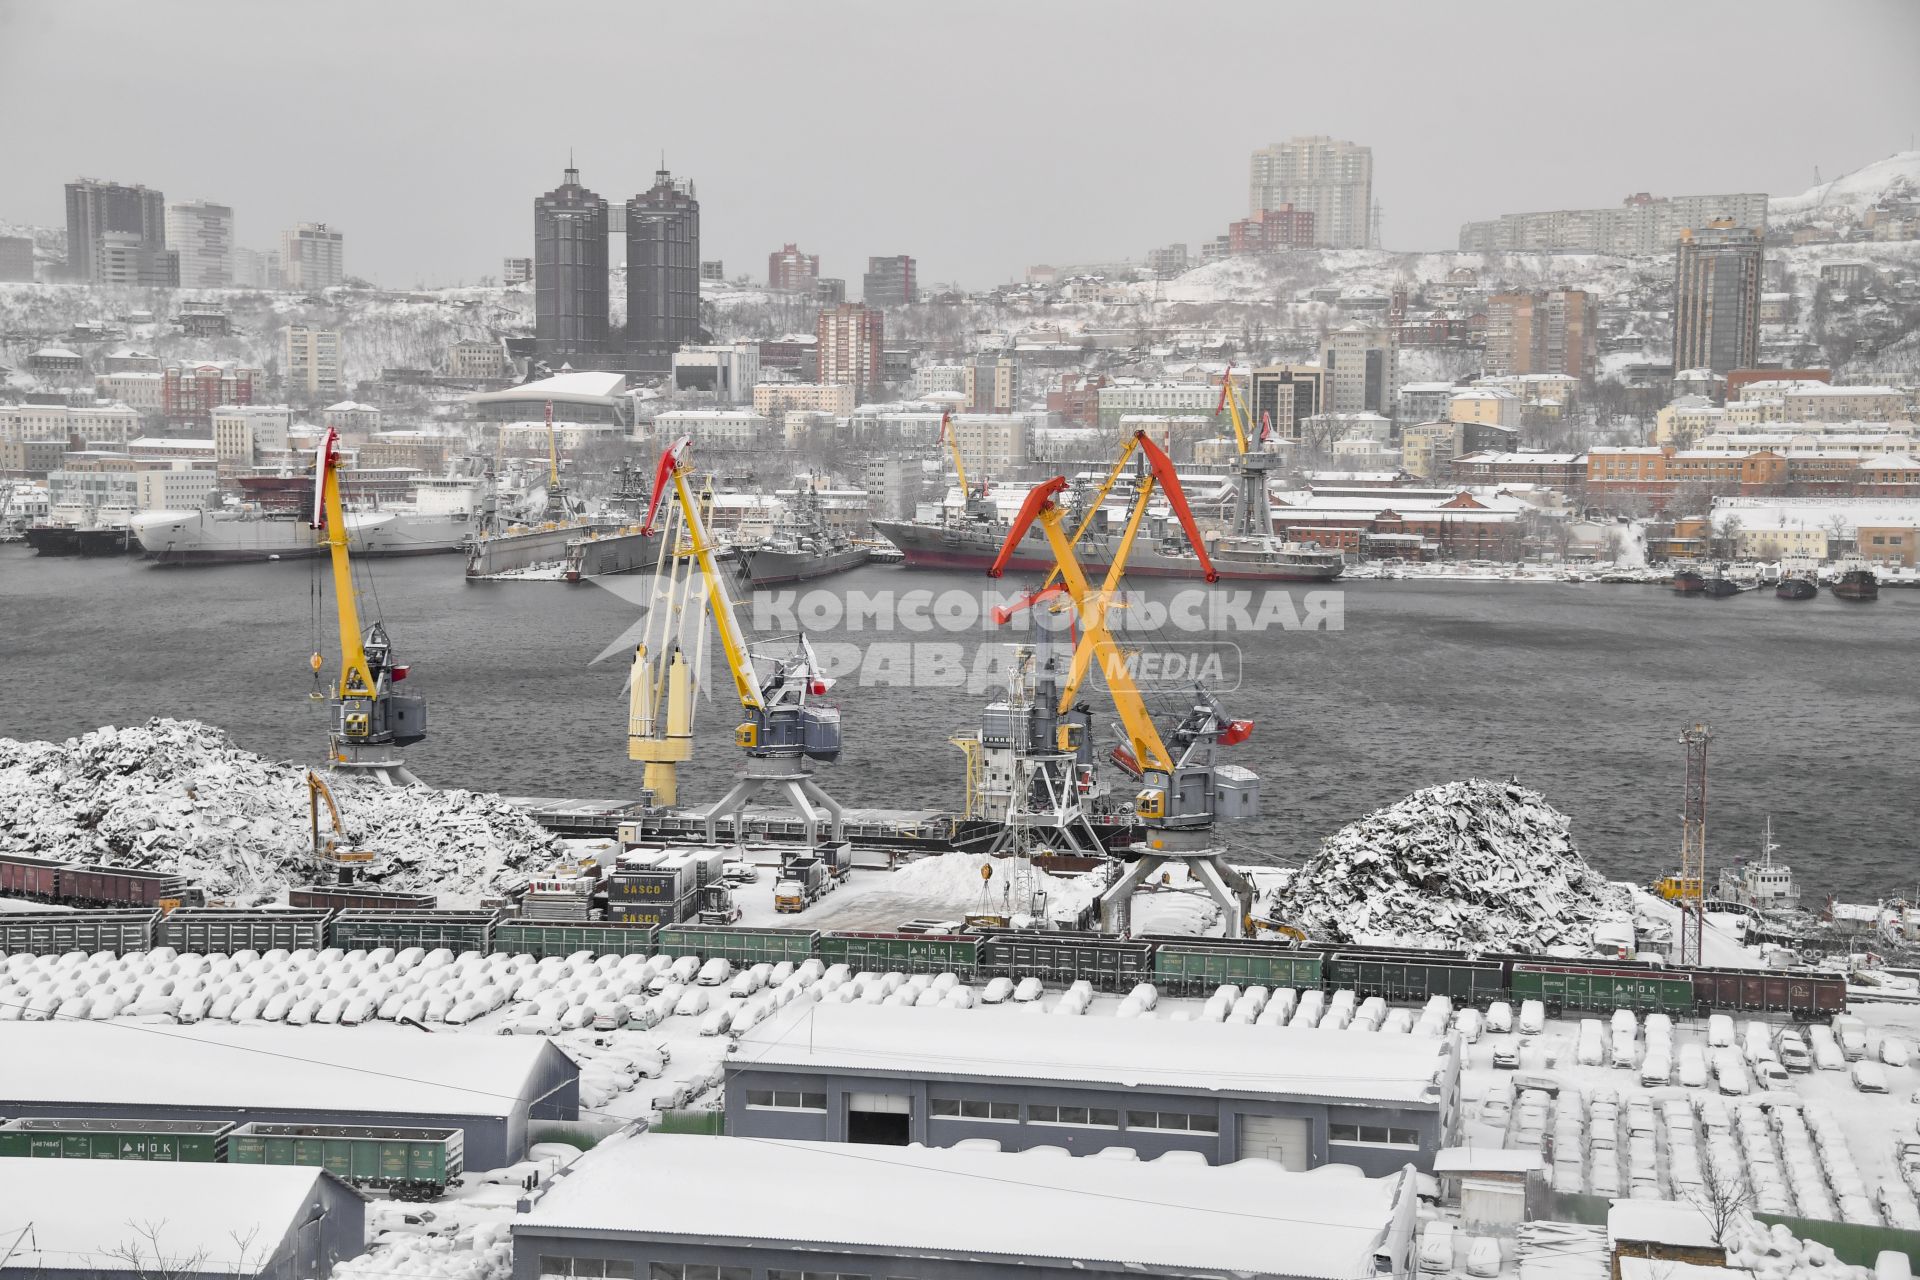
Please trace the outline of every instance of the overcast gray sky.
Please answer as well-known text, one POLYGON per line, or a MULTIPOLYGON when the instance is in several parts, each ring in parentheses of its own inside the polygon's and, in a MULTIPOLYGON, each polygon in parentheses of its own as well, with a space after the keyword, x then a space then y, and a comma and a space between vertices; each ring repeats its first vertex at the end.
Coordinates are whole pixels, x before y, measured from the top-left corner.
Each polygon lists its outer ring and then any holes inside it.
POLYGON ((1611 204, 1630 192, 1792 191, 1912 145, 1920 120, 1920 5, 1906 0, 1687 0, 1275 3, 1018 0, 780 4, 461 0, 128 0, 0 0, 0 220, 61 224, 63 183, 78 174, 158 186, 172 199, 208 198, 235 206, 240 244, 265 249, 295 220, 329 221, 345 233, 349 271, 394 286, 474 280, 529 249, 532 196, 557 183, 571 145, 586 184, 615 201, 648 186, 659 154, 699 185, 705 256, 762 277, 767 252, 792 239, 857 288, 866 254, 914 253, 924 280, 984 285, 1016 277, 1027 264, 1139 256, 1161 242, 1196 241, 1246 213, 1248 152, 1291 134, 1325 133, 1372 145, 1387 248, 1453 248, 1459 222, 1513 210, 1611 204))

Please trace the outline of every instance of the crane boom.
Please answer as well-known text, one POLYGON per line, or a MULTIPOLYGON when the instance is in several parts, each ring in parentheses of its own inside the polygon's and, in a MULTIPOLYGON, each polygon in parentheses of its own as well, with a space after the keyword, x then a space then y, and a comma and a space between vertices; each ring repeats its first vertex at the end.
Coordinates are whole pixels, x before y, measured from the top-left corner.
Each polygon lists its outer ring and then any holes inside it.
POLYGON ((1249 453, 1248 439, 1243 422, 1243 414, 1232 382, 1232 369, 1230 364, 1223 375, 1221 400, 1215 411, 1216 418, 1223 409, 1230 411, 1230 419, 1239 455, 1243 457, 1249 453))
POLYGON ((941 427, 942 441, 948 445, 954 462, 963 506, 968 502, 969 487, 962 454, 957 441, 957 433, 951 424, 951 411, 943 412, 941 427))
POLYGON ((680 509, 691 550, 700 565, 713 599, 712 611, 724 653, 742 707, 753 712, 764 708, 757 674, 724 579, 718 567, 710 537, 687 479, 686 454, 692 443, 690 437, 681 437, 662 454, 643 532, 651 535, 654 518, 667 486, 671 486, 680 509))
POLYGON ((377 683, 368 663, 358 615, 357 598, 352 582, 347 530, 339 484, 339 437, 336 429, 328 428, 317 450, 312 528, 324 530, 329 548, 343 666, 337 692, 339 698, 371 699, 376 695, 377 683))

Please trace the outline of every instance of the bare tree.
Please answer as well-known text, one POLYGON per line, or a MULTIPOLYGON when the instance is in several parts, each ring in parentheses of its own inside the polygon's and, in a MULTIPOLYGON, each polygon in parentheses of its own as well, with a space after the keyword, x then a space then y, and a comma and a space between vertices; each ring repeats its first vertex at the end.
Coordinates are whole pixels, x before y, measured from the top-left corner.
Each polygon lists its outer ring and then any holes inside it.
POLYGON ((1701 1185, 1687 1197, 1708 1222, 1716 1245, 1724 1247, 1736 1223, 1745 1220, 1752 1203, 1750 1188, 1737 1168, 1724 1168, 1714 1159, 1711 1146, 1701 1150, 1700 1167, 1701 1185))
POLYGON ((120 1244, 100 1250, 101 1255, 124 1263, 124 1272, 134 1280, 182 1280, 222 1270, 237 1276, 253 1274, 265 1259, 254 1247, 258 1231, 228 1233, 234 1246, 230 1260, 214 1257, 204 1245, 189 1253, 169 1254, 160 1244, 166 1221, 127 1222, 132 1235, 120 1244))

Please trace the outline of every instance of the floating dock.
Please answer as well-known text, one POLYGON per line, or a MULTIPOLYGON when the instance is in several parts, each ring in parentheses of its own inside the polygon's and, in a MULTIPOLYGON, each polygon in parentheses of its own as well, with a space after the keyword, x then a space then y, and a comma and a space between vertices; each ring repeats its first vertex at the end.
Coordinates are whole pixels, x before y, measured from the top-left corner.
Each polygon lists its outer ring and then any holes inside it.
POLYGON ((567 560, 569 544, 574 540, 617 533, 623 526, 609 521, 588 521, 478 537, 468 544, 466 574, 470 578, 482 578, 547 564, 560 565, 567 560))

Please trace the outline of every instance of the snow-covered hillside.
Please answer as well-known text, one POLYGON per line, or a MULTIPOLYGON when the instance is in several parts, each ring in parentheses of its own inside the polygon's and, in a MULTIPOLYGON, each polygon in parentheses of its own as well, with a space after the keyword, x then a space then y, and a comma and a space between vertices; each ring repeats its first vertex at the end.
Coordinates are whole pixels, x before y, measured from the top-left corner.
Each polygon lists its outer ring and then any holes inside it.
POLYGON ((1920 149, 1896 153, 1827 182, 1816 184, 1798 195, 1769 197, 1769 218, 1776 224, 1791 224, 1813 215, 1829 215, 1845 211, 1857 215, 1884 199, 1920 199, 1920 149))

